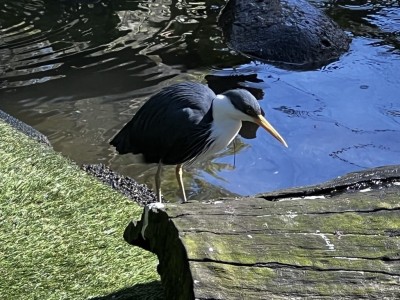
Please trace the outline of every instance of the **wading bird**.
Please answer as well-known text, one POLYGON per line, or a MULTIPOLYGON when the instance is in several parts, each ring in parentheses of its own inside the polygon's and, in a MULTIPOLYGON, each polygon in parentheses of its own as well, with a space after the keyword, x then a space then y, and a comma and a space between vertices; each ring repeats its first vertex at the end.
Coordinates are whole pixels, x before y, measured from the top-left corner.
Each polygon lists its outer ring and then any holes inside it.
POLYGON ((163 89, 148 100, 133 117, 110 142, 120 154, 132 153, 142 155, 145 163, 157 163, 158 167, 155 177, 157 198, 161 203, 161 173, 163 165, 176 165, 176 176, 183 201, 187 201, 182 178, 182 168, 207 158, 228 146, 238 133, 247 138, 254 138, 259 125, 266 130, 280 142, 287 147, 286 142, 265 118, 257 100, 251 93, 243 89, 230 90, 218 95, 204 85, 192 82, 185 82, 172 85, 163 89))

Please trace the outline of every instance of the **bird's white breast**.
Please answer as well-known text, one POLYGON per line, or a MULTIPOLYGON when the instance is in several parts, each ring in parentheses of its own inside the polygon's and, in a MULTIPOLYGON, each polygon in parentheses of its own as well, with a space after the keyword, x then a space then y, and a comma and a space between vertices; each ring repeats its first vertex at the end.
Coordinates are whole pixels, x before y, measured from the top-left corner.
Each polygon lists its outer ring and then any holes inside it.
MULTIPOLYGON (((213 141, 207 149, 195 158, 195 161, 200 161, 205 159, 225 149, 232 141, 238 133, 242 125, 242 121, 237 115, 237 111, 227 97, 223 95, 218 95, 216 99, 214 99, 212 108, 213 110, 213 120, 211 128, 211 133, 209 139, 211 141, 213 141)), ((193 161, 189 163, 193 163, 193 161)))

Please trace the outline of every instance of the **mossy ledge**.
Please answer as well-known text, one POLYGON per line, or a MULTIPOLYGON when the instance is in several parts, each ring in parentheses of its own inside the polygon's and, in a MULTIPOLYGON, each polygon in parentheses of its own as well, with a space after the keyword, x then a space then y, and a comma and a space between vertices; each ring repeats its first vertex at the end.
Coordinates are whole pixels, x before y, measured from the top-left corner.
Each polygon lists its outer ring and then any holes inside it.
POLYGON ((389 166, 350 174, 340 179, 316 186, 299 188, 258 195, 258 197, 216 199, 202 202, 193 201, 186 204, 166 204, 164 208, 154 207, 143 214, 140 221, 130 223, 125 230, 125 238, 128 243, 147 249, 157 254, 160 261, 159 270, 167 299, 346 299, 400 299, 400 166, 389 166))

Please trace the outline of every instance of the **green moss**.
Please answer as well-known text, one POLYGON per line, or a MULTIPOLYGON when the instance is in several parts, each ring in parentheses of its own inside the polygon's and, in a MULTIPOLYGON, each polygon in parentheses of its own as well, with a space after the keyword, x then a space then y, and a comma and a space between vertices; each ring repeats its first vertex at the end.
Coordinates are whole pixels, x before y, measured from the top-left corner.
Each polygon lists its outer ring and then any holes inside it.
MULTIPOLYGON (((125 243, 122 237, 124 228, 132 218, 139 218, 142 211, 140 207, 85 173, 72 163, 46 146, 35 142, 0 121, 0 257, 0 271, 2 275, 0 282, 0 293, 3 299, 82 299, 108 294, 140 284, 150 283, 159 280, 156 270, 157 260, 155 256, 125 243)), ((156 298, 160 291, 152 291, 156 298)))
POLYGON ((328 228, 330 233, 281 233, 268 234, 261 232, 255 232, 250 235, 244 233, 225 235, 213 234, 208 232, 200 233, 186 233, 182 238, 187 248, 189 258, 206 257, 214 261, 233 263, 239 262, 243 264, 272 263, 302 267, 311 267, 323 270, 333 269, 342 270, 357 270, 391 272, 391 266, 378 258, 393 255, 398 252, 398 240, 384 235, 361 235, 345 234, 341 236, 335 236, 333 228, 328 228))

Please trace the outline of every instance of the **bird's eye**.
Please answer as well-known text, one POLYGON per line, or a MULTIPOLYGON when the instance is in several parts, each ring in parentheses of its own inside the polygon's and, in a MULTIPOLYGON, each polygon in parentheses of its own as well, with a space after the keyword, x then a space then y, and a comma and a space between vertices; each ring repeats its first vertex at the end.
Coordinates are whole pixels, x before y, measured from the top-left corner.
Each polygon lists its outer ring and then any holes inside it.
POLYGON ((251 106, 247 106, 246 111, 247 114, 252 114, 253 112, 253 108, 252 110, 251 106))

